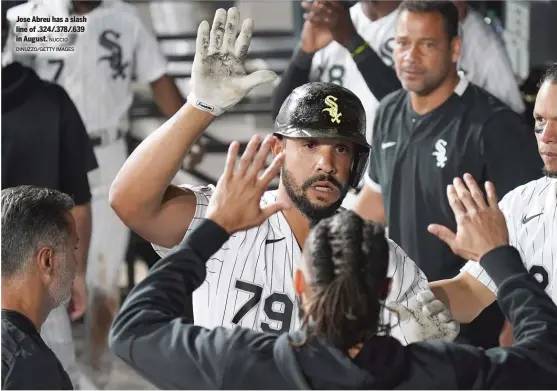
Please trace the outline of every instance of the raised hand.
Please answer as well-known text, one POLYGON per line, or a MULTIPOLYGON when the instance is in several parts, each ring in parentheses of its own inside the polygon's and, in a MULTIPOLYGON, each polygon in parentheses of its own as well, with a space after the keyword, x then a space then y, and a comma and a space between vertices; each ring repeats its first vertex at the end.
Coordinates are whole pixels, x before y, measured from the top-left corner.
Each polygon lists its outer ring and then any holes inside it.
POLYGON ((209 202, 207 213, 207 218, 212 220, 221 226, 230 234, 260 225, 273 214, 288 207, 284 202, 276 202, 261 206, 261 198, 272 180, 278 173, 285 157, 281 152, 276 156, 269 167, 259 177, 259 172, 265 168, 265 162, 275 138, 269 135, 260 147, 261 139, 257 135, 252 137, 235 171, 236 158, 239 150, 239 145, 236 141, 230 145, 224 171, 209 202))
POLYGON ((240 21, 240 14, 236 7, 228 9, 228 13, 223 9, 217 9, 211 29, 207 21, 203 21, 198 28, 195 56, 192 69, 191 92, 188 98, 188 102, 203 110, 219 115, 236 104, 245 97, 248 92, 258 85, 274 81, 278 77, 274 72, 267 70, 260 70, 247 75, 245 68, 245 60, 250 44, 254 26, 251 19, 244 20, 238 38, 236 38, 240 21))
POLYGON ((302 7, 309 12, 304 15, 305 21, 301 33, 301 47, 304 52, 309 53, 314 53, 323 48, 333 41, 333 37, 331 32, 328 28, 312 22, 315 17, 314 6, 311 2, 306 2, 302 2, 302 7))
POLYGON ((302 7, 309 12, 303 16, 306 20, 302 34, 302 48, 305 52, 304 45, 304 32, 307 24, 309 31, 313 34, 307 34, 306 42, 313 43, 317 50, 327 45, 333 40, 337 41, 340 45, 346 46, 356 37, 357 33, 352 21, 349 10, 338 0, 303 2, 302 7))
POLYGON ((421 341, 437 339, 451 341, 455 339, 460 330, 460 325, 453 318, 449 310, 445 307, 441 301, 435 298, 434 294, 430 291, 422 291, 408 301, 407 305, 405 306, 397 302, 388 303, 388 307, 397 312, 400 328, 408 344, 421 341))
POLYGON ((456 234, 445 226, 434 224, 428 226, 428 231, 447 243, 454 253, 466 259, 479 261, 484 254, 497 247, 510 244, 505 218, 498 205, 498 201, 494 185, 487 181, 485 187, 487 195, 487 202, 475 179, 469 174, 464 174, 464 182, 459 178, 455 178, 453 185, 448 185, 447 192, 449 203, 455 215, 457 226, 456 234))

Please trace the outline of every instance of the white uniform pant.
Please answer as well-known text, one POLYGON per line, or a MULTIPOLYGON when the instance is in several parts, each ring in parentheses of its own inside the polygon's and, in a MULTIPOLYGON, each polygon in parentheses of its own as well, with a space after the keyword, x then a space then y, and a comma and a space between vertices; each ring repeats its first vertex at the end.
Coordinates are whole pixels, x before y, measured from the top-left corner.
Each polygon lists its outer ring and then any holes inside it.
POLYGON ((86 280, 88 288, 96 288, 110 293, 117 287, 120 267, 125 257, 129 239, 129 230, 110 207, 108 197, 110 187, 115 177, 127 158, 127 148, 123 138, 109 145, 95 148, 95 154, 99 165, 98 169, 90 173, 89 177, 92 195, 92 233, 89 251, 86 280))
POLYGON ((88 302, 86 320, 84 360, 88 374, 97 387, 104 388, 109 381, 113 358, 108 349, 107 339, 112 320, 119 306, 120 294, 118 285, 120 268, 125 259, 129 238, 129 230, 110 207, 108 197, 110 187, 115 177, 127 158, 127 150, 125 140, 121 139, 109 145, 95 147, 95 154, 100 168, 92 172, 89 176, 92 189, 92 231, 88 261, 86 278, 88 290, 88 302))

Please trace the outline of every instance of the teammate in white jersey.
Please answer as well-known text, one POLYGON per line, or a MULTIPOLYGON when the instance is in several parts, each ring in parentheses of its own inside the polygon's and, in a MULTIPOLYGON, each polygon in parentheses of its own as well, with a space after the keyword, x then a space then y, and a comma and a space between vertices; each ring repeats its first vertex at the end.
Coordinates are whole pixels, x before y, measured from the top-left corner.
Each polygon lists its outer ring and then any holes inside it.
MULTIPOLYGON (((542 79, 534 110, 535 130, 539 151, 545 165, 543 178, 530 182, 511 191, 502 199, 499 205, 504 214, 509 232, 509 243, 518 249, 527 269, 539 282, 557 304, 557 63, 553 63, 542 79)), ((491 279, 478 263, 470 261, 462 268, 462 272, 456 278, 431 283, 432 291, 451 308, 457 321, 467 323, 474 319, 480 312, 495 300, 496 287, 491 279)), ((445 228, 436 226, 428 228, 431 232, 450 241, 452 234, 445 228)), ((507 346, 509 336, 502 334, 507 346)))
MULTIPOLYGON (((382 97, 402 87, 393 69, 394 63, 392 56, 395 43, 395 27, 399 12, 400 1, 360 1, 349 9, 342 5, 350 2, 316 1, 301 3, 307 13, 301 36, 301 41, 275 92, 274 110, 275 114, 287 95, 296 87, 309 81, 320 81, 336 83, 353 91, 363 102, 368 118, 368 141, 370 141, 376 108, 382 97)), ((503 42, 491 26, 487 25, 480 14, 463 1, 453 1, 459 10, 462 49, 458 65, 459 72, 474 84, 483 88, 519 113, 524 113, 525 106, 503 42)))
MULTIPOLYGON (((369 149, 365 137, 365 112, 359 99, 352 92, 333 84, 317 83, 302 86, 291 94, 276 121, 277 140, 268 139, 274 154, 284 153, 285 159, 278 191, 265 192, 261 200, 262 204, 277 201, 287 203, 292 207, 267 219, 258 227, 236 233, 207 262, 207 278, 193 296, 194 319, 197 324, 207 327, 239 325, 263 331, 278 332, 293 330, 298 327, 293 275, 300 262, 301 252, 312 222, 335 214, 348 188, 358 183, 365 167, 369 149)), ((187 150, 217 115, 236 104, 255 86, 275 79, 277 74, 263 69, 246 76, 244 62, 253 29, 251 20, 246 20, 237 39, 239 16, 237 9, 232 8, 227 12, 221 8, 216 12, 211 33, 207 21, 200 25, 192 74, 192 92, 186 105, 170 120, 146 139, 131 155, 118 174, 111 188, 111 205, 128 226, 153 243, 161 255, 181 242, 186 234, 205 217, 208 203, 213 194, 213 187, 174 186, 170 184, 187 150)), ((405 302, 427 286, 427 279, 393 242, 391 252, 395 266, 389 301, 405 302)), ((425 339, 432 336, 421 333, 399 338, 404 342, 414 341, 421 334, 425 339)), ((238 170, 245 169, 246 162, 242 158, 238 170)))
MULTIPOLYGON (((129 238, 129 231, 112 210, 108 202, 109 187, 128 154, 125 136, 129 129, 129 112, 133 99, 133 83, 149 84, 158 105, 164 114, 170 117, 183 105, 184 101, 173 81, 166 75, 167 64, 154 36, 143 24, 134 6, 120 0, 92 1, 72 1, 64 0, 48 1, 33 0, 22 6, 20 12, 13 8, 14 15, 24 12, 34 12, 59 17, 58 11, 69 15, 86 16, 85 32, 66 35, 74 51, 51 51, 28 58, 22 58, 22 52, 14 53, 14 60, 24 62, 32 66, 41 78, 58 83, 66 90, 76 106, 84 122, 95 151, 100 168, 90 174, 89 179, 92 192, 92 230, 87 269, 87 282, 90 304, 87 318, 88 359, 100 386, 108 381, 106 374, 111 365, 106 341, 112 317, 119 306, 119 271, 126 254, 129 238)), ((71 338, 71 335, 61 335, 57 322, 47 321, 41 332, 47 341, 71 338)))

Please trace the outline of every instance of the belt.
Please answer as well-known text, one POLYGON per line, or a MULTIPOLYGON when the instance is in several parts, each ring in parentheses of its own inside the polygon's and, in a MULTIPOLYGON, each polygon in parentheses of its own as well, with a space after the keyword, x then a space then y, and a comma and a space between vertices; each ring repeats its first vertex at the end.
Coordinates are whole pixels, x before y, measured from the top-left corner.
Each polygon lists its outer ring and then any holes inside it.
POLYGON ((93 147, 106 146, 111 144, 119 140, 125 136, 127 132, 123 130, 119 129, 116 132, 110 131, 107 128, 102 130, 96 131, 89 135, 90 140, 93 147))

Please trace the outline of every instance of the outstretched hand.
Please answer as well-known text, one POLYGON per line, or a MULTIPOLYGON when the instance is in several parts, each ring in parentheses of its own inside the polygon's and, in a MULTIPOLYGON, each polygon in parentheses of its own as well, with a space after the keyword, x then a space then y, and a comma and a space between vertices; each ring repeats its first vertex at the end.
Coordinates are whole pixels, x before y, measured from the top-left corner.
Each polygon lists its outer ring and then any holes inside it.
POLYGON ((221 226, 230 234, 260 225, 272 215, 289 207, 284 202, 275 202, 261 207, 261 198, 272 180, 279 172, 285 157, 281 152, 274 158, 270 166, 259 177, 258 173, 264 169, 266 160, 275 137, 268 136, 261 145, 260 137, 256 135, 252 137, 235 171, 236 160, 240 145, 236 141, 230 145, 223 175, 219 180, 209 203, 207 213, 207 218, 212 220, 221 226))
POLYGON ((245 97, 248 92, 258 85, 274 81, 277 77, 276 73, 268 70, 260 70, 247 75, 244 64, 253 33, 254 25, 251 19, 245 19, 241 27, 241 31, 237 38, 240 21, 240 14, 237 8, 233 7, 227 12, 223 9, 217 9, 211 29, 207 21, 203 21, 198 28, 196 44, 196 52, 192 68, 191 93, 188 97, 188 102, 200 109, 219 115, 236 104, 245 97))
POLYGON ((453 185, 448 185, 447 192, 449 203, 455 215, 457 226, 456 234, 445 226, 434 224, 428 226, 428 231, 447 243, 453 252, 465 259, 479 261, 484 254, 498 247, 510 244, 505 218, 498 205, 498 201, 494 185, 487 181, 485 187, 487 195, 487 202, 475 179, 469 174, 464 174, 464 182, 459 178, 455 178, 453 185))

